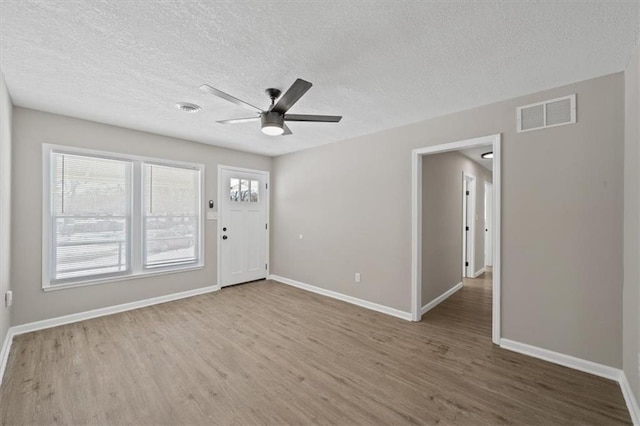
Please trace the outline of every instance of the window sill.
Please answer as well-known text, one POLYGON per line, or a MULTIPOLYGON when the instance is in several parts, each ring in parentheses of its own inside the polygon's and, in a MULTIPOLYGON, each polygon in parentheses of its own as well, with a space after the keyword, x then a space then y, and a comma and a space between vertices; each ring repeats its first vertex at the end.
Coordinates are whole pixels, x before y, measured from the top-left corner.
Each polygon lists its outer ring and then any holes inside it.
POLYGON ((103 284, 145 278, 191 271, 199 270, 204 268, 204 264, 198 264, 187 267, 183 267, 165 268, 161 270, 156 270, 148 272, 141 272, 133 274, 97 279, 92 279, 63 284, 52 285, 46 282, 41 289, 46 292, 72 288, 103 284))

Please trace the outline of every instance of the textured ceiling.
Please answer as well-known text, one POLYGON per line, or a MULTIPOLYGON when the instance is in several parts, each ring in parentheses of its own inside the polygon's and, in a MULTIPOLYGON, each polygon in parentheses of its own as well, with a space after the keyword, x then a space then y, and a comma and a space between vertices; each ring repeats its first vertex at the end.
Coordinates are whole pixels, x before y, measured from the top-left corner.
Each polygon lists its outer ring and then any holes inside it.
POLYGON ((361 135, 532 92, 623 70, 638 36, 638 2, 429 2, 407 1, 247 1, 225 2, 167 1, 1 1, 0 6, 0 62, 12 99, 16 105, 268 155, 278 155, 361 135), (214 121, 252 115, 242 108, 197 90, 203 82, 263 108, 269 104, 263 90, 268 87, 286 89, 298 76, 315 84, 292 109, 291 113, 343 114, 340 124, 291 123, 292 136, 270 137, 260 134, 258 122, 222 126, 214 121), (186 114, 173 107, 179 100, 199 104, 204 110, 197 114, 186 114))

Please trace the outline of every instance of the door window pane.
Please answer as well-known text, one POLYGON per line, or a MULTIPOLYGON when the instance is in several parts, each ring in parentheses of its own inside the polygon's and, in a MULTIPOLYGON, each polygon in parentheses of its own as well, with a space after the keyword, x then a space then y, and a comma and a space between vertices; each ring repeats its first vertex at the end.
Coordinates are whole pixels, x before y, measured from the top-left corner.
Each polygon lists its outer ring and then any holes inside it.
POLYGON ((240 201, 245 202, 249 202, 249 180, 244 179, 240 179, 240 201))
POLYGON ((259 181, 255 180, 252 180, 251 183, 250 198, 250 202, 259 202, 259 189, 260 191, 259 185, 259 181))
POLYGON ((235 202, 239 201, 240 195, 240 183, 239 179, 234 178, 230 178, 230 200, 234 202, 235 202))

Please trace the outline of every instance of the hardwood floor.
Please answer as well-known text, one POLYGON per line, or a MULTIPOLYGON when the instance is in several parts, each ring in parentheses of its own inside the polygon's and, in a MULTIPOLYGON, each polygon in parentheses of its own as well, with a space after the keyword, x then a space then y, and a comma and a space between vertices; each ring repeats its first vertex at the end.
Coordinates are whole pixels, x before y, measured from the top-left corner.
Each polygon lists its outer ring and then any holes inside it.
POLYGON ((630 418, 617 383, 498 348, 491 344, 490 279, 465 280, 465 287, 429 313, 418 323, 411 323, 271 281, 259 282, 228 288, 214 293, 22 335, 15 338, 0 393, 1 424, 243 424, 507 424, 630 424, 630 418))

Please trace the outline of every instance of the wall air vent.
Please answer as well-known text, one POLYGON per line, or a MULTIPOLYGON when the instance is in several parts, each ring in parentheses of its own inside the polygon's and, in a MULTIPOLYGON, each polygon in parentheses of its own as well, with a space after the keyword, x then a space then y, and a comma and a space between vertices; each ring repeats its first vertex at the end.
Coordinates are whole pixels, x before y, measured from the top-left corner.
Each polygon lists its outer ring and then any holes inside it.
POLYGON ((517 109, 517 133, 569 124, 576 124, 576 93, 568 96, 519 107, 517 109))

